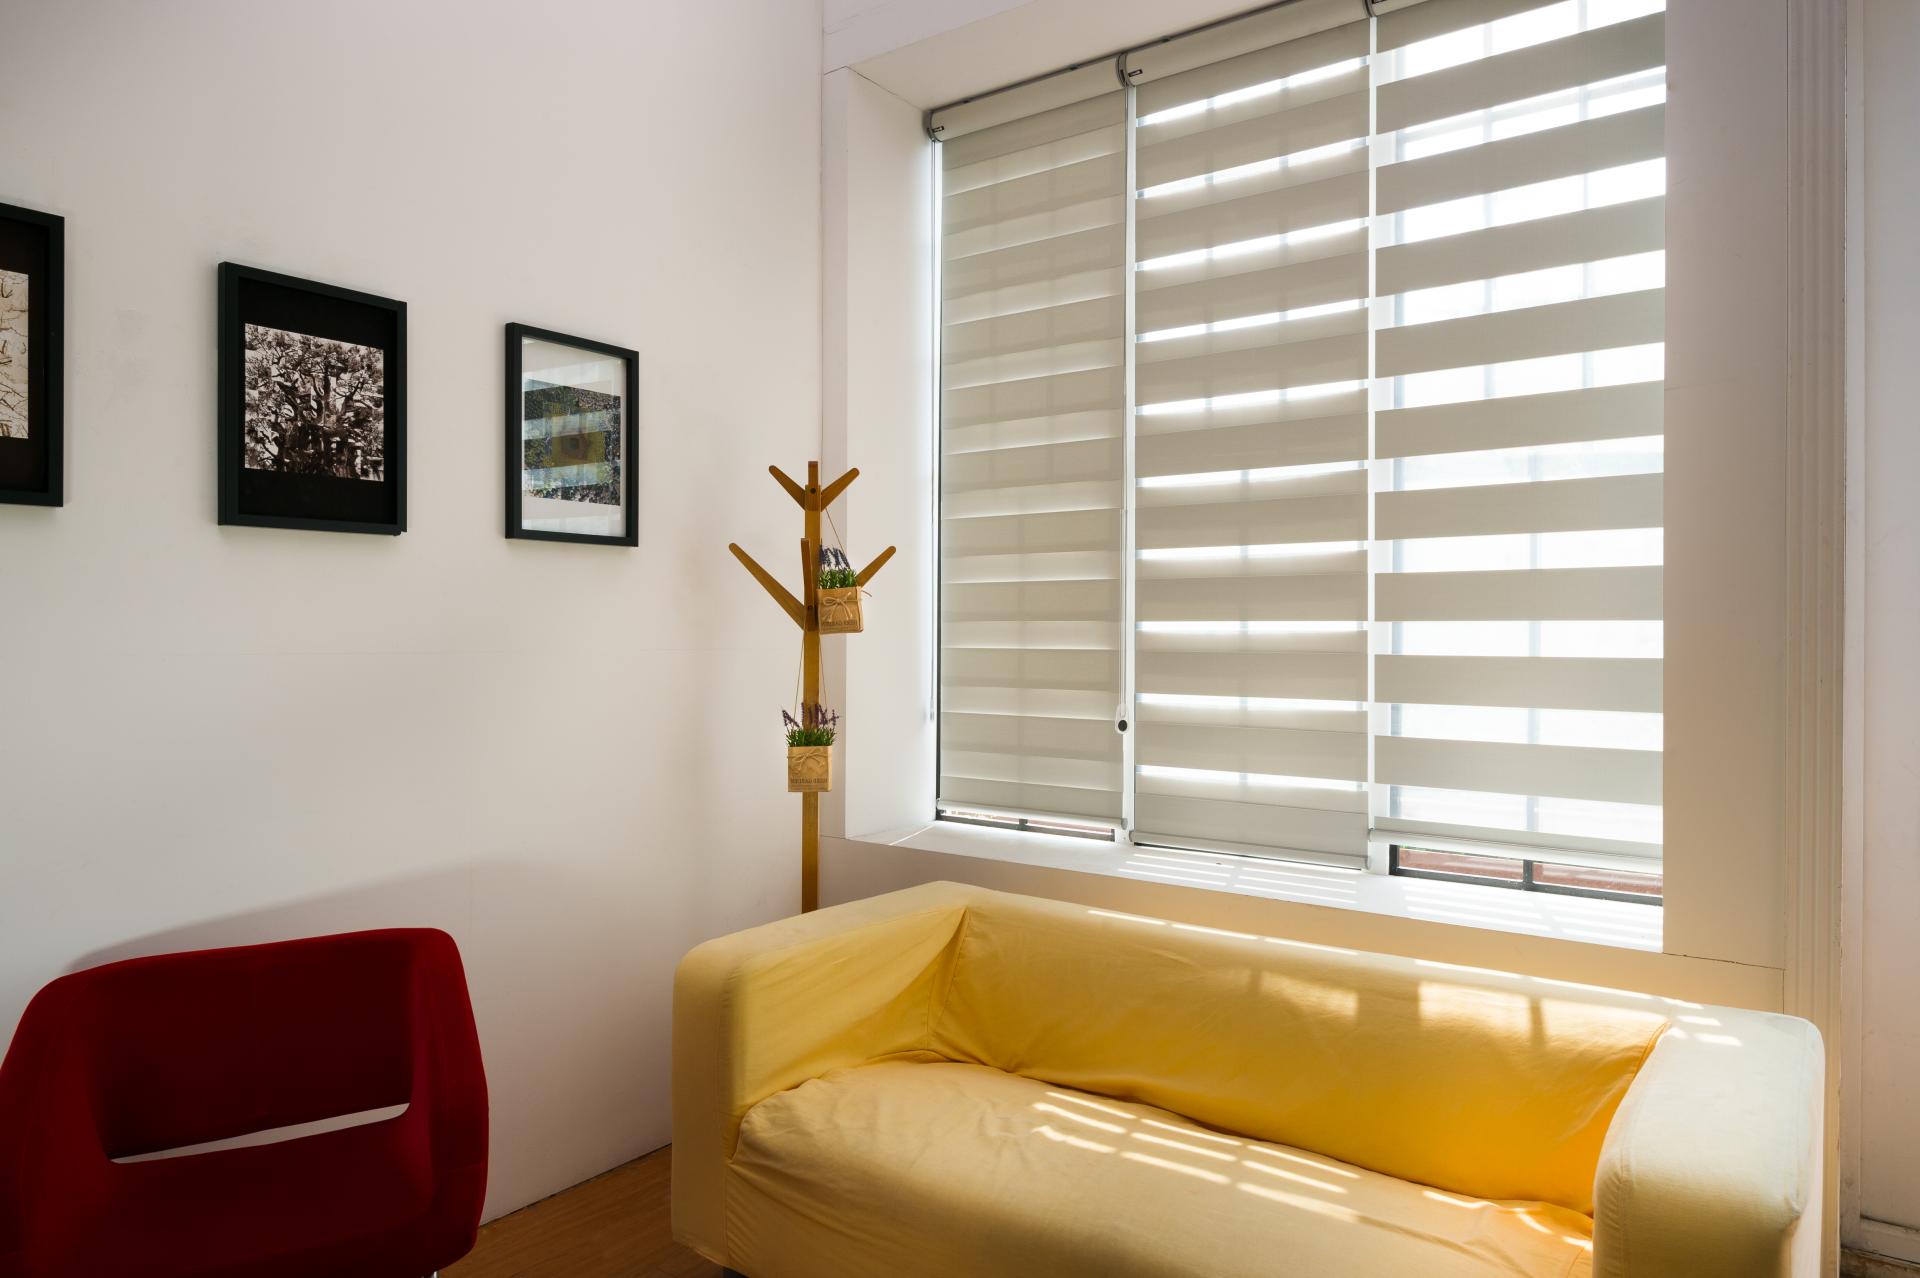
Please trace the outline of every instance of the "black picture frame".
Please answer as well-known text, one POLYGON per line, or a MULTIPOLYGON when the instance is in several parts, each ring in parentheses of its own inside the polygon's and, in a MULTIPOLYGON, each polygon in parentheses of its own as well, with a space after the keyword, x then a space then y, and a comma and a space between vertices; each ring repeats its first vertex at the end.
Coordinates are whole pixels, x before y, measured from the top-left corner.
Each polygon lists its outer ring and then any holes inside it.
POLYGON ((517 323, 505 324, 504 430, 505 536, 514 539, 638 547, 638 485, 635 465, 638 454, 637 413, 638 391, 638 352, 628 348, 517 323), (600 535, 524 527, 523 503, 526 441, 523 424, 524 343, 530 339, 586 351, 624 361, 620 467, 624 532, 620 535, 600 535))
MULTIPOLYGON (((0 269, 26 277, 27 299, 24 435, 0 434, 0 503, 52 507, 64 506, 64 356, 65 334, 64 218, 59 216, 8 204, 0 204, 0 269)), ((0 389, 15 394, 12 385, 0 389)))
MULTIPOLYGON (((218 518, 221 525, 392 535, 405 532, 407 508, 406 302, 228 262, 219 265, 218 339, 218 518), (314 472, 285 473, 247 465, 246 343, 248 326, 278 330, 348 348, 374 348, 381 354, 381 452, 378 478, 314 472)), ((350 463, 334 462, 337 471, 350 463)))

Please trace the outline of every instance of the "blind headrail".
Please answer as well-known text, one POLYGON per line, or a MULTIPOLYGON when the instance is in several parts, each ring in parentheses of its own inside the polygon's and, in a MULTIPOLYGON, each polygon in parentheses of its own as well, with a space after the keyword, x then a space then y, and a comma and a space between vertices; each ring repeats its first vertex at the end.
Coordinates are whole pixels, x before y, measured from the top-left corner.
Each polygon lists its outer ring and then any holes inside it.
POLYGON ((1081 101, 1120 85, 1139 83, 1369 17, 1408 8, 1425 0, 1279 0, 1275 3, 1168 35, 1157 40, 1075 63, 1061 69, 974 94, 926 112, 926 129, 935 141, 946 141, 986 127, 1081 101))
POLYGON ((935 141, 950 141, 970 133, 1095 98, 1103 94, 1117 91, 1125 82, 1119 79, 1118 55, 1109 55, 970 97, 927 113, 926 122, 927 131, 935 141))

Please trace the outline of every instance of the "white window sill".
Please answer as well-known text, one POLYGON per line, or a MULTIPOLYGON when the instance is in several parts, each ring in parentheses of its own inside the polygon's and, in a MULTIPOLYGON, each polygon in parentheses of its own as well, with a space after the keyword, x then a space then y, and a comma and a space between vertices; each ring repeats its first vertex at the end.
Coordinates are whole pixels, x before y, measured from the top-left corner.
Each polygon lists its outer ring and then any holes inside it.
POLYGON ((1307 863, 1149 847, 944 821, 854 838, 850 841, 1061 869, 1296 903, 1656 953, 1662 950, 1663 912, 1659 906, 1388 875, 1307 863))

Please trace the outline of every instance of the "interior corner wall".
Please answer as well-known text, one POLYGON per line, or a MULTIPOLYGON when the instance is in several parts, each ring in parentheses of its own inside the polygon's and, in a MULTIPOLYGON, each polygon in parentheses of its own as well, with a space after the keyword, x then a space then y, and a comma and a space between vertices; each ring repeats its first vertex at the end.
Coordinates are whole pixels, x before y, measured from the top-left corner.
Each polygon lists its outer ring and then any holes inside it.
POLYGON ((872 833, 924 822, 934 806, 934 426, 934 149, 920 111, 852 70, 838 69, 823 76, 823 473, 834 475, 856 466, 861 474, 832 512, 850 558, 860 568, 891 544, 897 552, 871 582, 863 602, 865 633, 823 640, 823 663, 828 693, 845 712, 841 752, 842 783, 823 806, 823 830, 828 836, 872 833))
POLYGON ((1786 968, 1789 851, 1785 799, 1789 751, 1788 644, 1795 625, 1789 579, 1795 553, 1788 528, 1787 312, 1787 0, 1685 0, 1668 6, 1665 472, 1664 760, 1666 951, 1780 970, 1786 968))
POLYGON ((1848 927, 1849 1027, 1843 1038, 1842 1077, 1849 1152, 1845 1241, 1852 1246, 1920 1262, 1920 1000, 1915 997, 1914 974, 1920 967, 1920 788, 1920 740, 1912 724, 1920 683, 1913 655, 1920 640, 1920 513, 1914 498, 1920 451, 1914 406, 1920 395, 1920 243, 1913 234, 1914 210, 1920 206, 1920 156, 1913 145, 1913 125, 1920 116, 1920 10, 1908 0, 1860 0, 1851 7, 1854 138, 1849 160, 1852 207, 1850 347, 1855 366, 1849 389, 1853 447, 1850 538, 1854 701, 1849 786, 1858 821, 1850 831, 1848 927))
POLYGON ((301 6, 230 0, 65 0, 0 10, 0 199, 67 218, 67 506, 0 508, 0 1042, 36 988, 64 972, 125 956, 397 924, 444 927, 463 949, 488 1071, 494 1120, 489 1216, 558 1190, 669 1140, 669 997, 674 962, 698 940, 793 911, 798 901, 793 807, 783 790, 777 712, 790 699, 796 636, 724 549, 735 539, 773 565, 790 565, 796 515, 764 468, 805 463, 820 435, 820 4, 466 0, 457 8, 350 0, 301 6), (410 304, 410 530, 397 538, 221 527, 215 523, 215 266, 226 259, 399 298, 410 304), (502 325, 515 320, 639 350, 639 549, 510 541, 502 538, 502 325))

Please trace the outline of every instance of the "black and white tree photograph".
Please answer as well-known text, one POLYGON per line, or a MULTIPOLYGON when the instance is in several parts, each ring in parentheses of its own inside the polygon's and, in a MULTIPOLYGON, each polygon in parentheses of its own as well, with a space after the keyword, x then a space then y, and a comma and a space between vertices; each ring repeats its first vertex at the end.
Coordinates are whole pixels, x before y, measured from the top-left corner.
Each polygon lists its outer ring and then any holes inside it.
POLYGON ((390 298, 228 262, 219 268, 219 517, 222 524, 314 531, 399 535, 406 528, 406 304, 390 298))
POLYGON ((245 384, 244 465, 250 470, 379 482, 385 478, 384 358, 381 349, 250 323, 245 326, 245 384))
POLYGON ((29 279, 24 273, 0 268, 0 439, 27 439, 30 434, 28 341, 29 333, 29 279))

